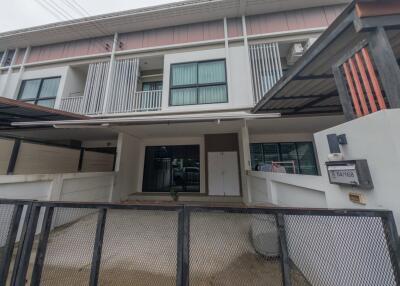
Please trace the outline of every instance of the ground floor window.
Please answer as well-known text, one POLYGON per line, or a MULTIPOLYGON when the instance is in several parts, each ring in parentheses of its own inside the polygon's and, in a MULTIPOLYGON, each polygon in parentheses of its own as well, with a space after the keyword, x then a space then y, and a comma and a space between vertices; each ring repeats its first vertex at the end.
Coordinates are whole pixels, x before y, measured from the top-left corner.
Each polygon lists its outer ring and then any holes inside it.
POLYGON ((200 149, 199 145, 180 145, 178 146, 147 146, 145 152, 145 159, 142 192, 200 192, 200 149))
POLYGON ((284 172, 291 173, 314 175, 318 175, 318 171, 316 163, 314 150, 312 142, 287 142, 283 143, 254 143, 250 144, 252 167, 253 170, 257 170, 272 171, 278 169, 284 172))

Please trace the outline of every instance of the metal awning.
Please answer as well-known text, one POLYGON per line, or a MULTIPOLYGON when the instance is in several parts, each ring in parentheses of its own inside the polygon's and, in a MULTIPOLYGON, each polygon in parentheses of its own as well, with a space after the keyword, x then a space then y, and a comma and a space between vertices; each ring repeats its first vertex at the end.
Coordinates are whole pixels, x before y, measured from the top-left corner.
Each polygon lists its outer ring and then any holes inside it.
POLYGON ((12 124, 18 122, 32 122, 43 121, 78 120, 87 119, 88 117, 76 114, 54 109, 40 106, 16 100, 0 97, 0 130, 15 128, 12 124))
POLYGON ((390 28, 387 33, 397 58, 400 59, 400 32, 399 27, 400 11, 398 3, 389 3, 385 5, 381 2, 360 0, 351 3, 343 12, 319 38, 304 55, 263 97, 251 111, 255 113, 278 112, 284 116, 289 115, 334 114, 342 113, 342 108, 331 67, 342 59, 355 46, 366 38, 368 30, 377 26, 370 26, 374 23, 390 28))
POLYGON ((52 126, 56 128, 87 128, 99 126, 107 127, 110 126, 133 125, 169 124, 174 123, 208 122, 218 121, 249 120, 281 117, 279 113, 267 114, 254 114, 243 111, 234 111, 232 112, 222 112, 202 113, 153 115, 146 115, 126 117, 98 118, 88 118, 85 120, 74 120, 76 119, 58 121, 54 120, 47 120, 31 122, 32 121, 18 122, 14 122, 10 124, 15 127, 47 127, 52 126))

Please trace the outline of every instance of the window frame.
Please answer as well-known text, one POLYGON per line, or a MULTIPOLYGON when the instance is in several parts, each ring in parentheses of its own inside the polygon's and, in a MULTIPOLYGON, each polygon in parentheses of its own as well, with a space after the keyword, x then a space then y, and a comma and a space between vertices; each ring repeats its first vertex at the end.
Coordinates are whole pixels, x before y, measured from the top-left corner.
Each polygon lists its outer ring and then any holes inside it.
POLYGON ((220 59, 216 59, 196 61, 182 62, 178 63, 174 63, 170 65, 169 91, 169 107, 179 106, 196 105, 213 104, 217 104, 228 103, 229 101, 227 74, 226 59, 222 58, 220 59), (203 63, 207 63, 210 62, 224 62, 225 81, 221 82, 209 83, 199 84, 199 64, 203 63), (197 73, 196 84, 192 84, 184 85, 173 86, 173 75, 172 71, 173 67, 179 65, 183 64, 196 64, 197 73), (201 87, 223 86, 224 84, 226 87, 226 101, 221 102, 199 103, 199 91, 201 87), (175 89, 175 90, 180 89, 184 89, 186 88, 196 88, 196 103, 182 104, 172 104, 172 90, 175 89))
MULTIPOLYGON (((38 105, 38 102, 46 100, 50 100, 52 99, 56 100, 57 96, 57 94, 54 96, 48 97, 50 96, 44 97, 39 97, 40 93, 41 93, 43 84, 45 80, 54 79, 59 79, 61 82, 61 76, 51 76, 53 77, 38 78, 26 79, 22 80, 19 89, 17 99, 18 100, 36 105, 38 105), (38 90, 35 97, 27 98, 22 99, 21 97, 22 95, 24 82, 32 81, 36 81, 34 80, 40 80, 40 82, 38 90)), ((58 85, 57 89, 57 93, 58 93, 59 85, 58 85)), ((54 108, 54 107, 55 106, 51 107, 54 108)))
POLYGON ((142 91, 151 91, 162 90, 163 88, 163 82, 162 80, 158 80, 156 81, 146 81, 142 82, 142 91), (144 86, 147 84, 151 84, 149 85, 153 84, 158 85, 156 84, 161 84, 161 89, 149 90, 144 90, 144 86))
MULTIPOLYGON (((282 150, 281 145, 284 144, 295 144, 296 158, 294 161, 296 161, 296 171, 298 170, 297 174, 304 175, 310 175, 319 176, 320 174, 318 163, 315 150, 314 142, 310 141, 286 141, 284 142, 258 142, 250 143, 250 145, 254 144, 261 145, 262 156, 264 161, 264 144, 275 144, 277 145, 279 160, 282 160, 282 150), (311 148, 315 166, 315 170, 316 170, 315 174, 304 174, 302 170, 302 167, 300 163, 298 148, 298 144, 302 144, 300 143, 305 143, 309 144, 312 148, 311 148)), ((251 160, 252 162, 252 155, 250 152, 251 160)), ((254 166, 251 166, 253 171, 254 166)), ((250 150, 251 152, 251 147, 250 150)))

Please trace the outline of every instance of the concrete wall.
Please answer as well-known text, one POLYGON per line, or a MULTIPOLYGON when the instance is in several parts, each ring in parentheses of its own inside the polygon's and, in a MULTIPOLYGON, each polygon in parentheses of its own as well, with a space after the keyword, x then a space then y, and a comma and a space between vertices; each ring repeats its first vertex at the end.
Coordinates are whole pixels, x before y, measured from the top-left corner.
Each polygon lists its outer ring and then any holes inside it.
POLYGON ((398 227, 400 227, 400 197, 399 188, 400 184, 399 180, 400 166, 400 109, 392 109, 377 112, 314 134, 321 167, 321 175, 328 181, 328 176, 325 164, 329 151, 326 135, 332 133, 341 134, 345 134, 349 143, 341 148, 344 158, 348 160, 355 159, 367 159, 374 185, 374 190, 362 190, 352 187, 347 187, 335 185, 330 185, 329 191, 326 192, 329 207, 383 208, 393 210, 398 227), (364 206, 352 203, 348 198, 349 192, 355 192, 363 195, 366 203, 364 206))
POLYGON ((129 194, 136 192, 138 184, 140 174, 139 169, 140 164, 139 162, 141 146, 139 140, 127 134, 120 133, 119 135, 117 148, 116 169, 117 174, 115 181, 115 190, 112 197, 112 201, 116 201, 123 200, 127 199, 129 194))
POLYGON ((105 202, 110 200, 111 194, 113 190, 113 184, 114 172, 95 172, 93 173, 81 173, 59 174, 31 175, 4 175, 0 176, 0 198, 5 199, 49 200, 60 201, 58 200, 69 201, 105 202))

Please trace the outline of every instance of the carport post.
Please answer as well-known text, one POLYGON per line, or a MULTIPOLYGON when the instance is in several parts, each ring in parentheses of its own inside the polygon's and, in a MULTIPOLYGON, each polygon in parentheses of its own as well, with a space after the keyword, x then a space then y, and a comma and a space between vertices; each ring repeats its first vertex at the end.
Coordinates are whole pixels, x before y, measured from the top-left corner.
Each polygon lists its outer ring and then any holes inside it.
POLYGON ((54 207, 47 207, 45 211, 44 217, 37 250, 34 266, 32 273, 31 286, 35 286, 40 285, 42 271, 43 269, 46 250, 49 236, 53 219, 54 207))
POLYGON ((190 222, 190 213, 189 209, 184 206, 183 205, 180 211, 179 209, 178 218, 178 226, 177 249, 177 267, 176 286, 189 286, 189 256, 190 222))
POLYGON ((90 278, 89 282, 89 286, 96 286, 98 285, 98 281, 100 270, 100 266, 101 258, 103 243, 104 233, 106 220, 107 210, 108 209, 104 208, 99 210, 98 216, 96 233, 92 259, 90 278))
POLYGON ((339 67, 337 66, 333 66, 332 69, 340 100, 346 120, 350 121, 351 120, 355 119, 355 116, 352 104, 350 95, 347 88, 346 81, 339 67))
POLYGON ((15 140, 10 158, 7 170, 7 175, 13 174, 14 172, 15 167, 18 156, 19 151, 21 143, 21 140, 19 139, 15 139, 15 140))
POLYGON ((369 47, 377 69, 380 76, 381 82, 387 98, 390 108, 400 108, 400 68, 398 64, 384 27, 377 27, 375 31, 369 32, 369 47))

